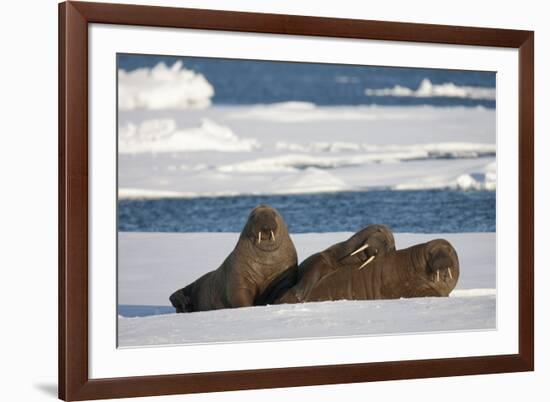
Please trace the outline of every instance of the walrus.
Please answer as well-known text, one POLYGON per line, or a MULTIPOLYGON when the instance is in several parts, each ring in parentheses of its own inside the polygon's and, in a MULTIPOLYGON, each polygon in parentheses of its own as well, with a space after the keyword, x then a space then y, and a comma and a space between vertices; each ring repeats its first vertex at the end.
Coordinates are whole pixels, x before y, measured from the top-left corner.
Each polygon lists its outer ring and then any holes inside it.
MULTIPOLYGON (((459 277, 459 261, 455 248, 445 239, 436 239, 404 249, 391 252, 372 261, 368 266, 361 269, 357 262, 346 261, 337 269, 319 281, 305 294, 298 294, 301 302, 336 300, 357 300, 390 299, 420 297, 447 297, 455 287, 459 277)), ((295 302, 297 292, 292 292, 287 297, 286 293, 278 302, 295 302)))
POLYGON ((387 226, 377 224, 368 226, 359 231, 345 241, 333 245, 321 252, 314 254, 303 261, 300 265, 285 272, 276 279, 257 300, 258 305, 265 304, 295 303, 307 300, 309 293, 326 278, 343 267, 350 265, 360 270, 366 267, 377 258, 395 251, 395 242, 392 232, 387 226))
POLYGON ((270 282, 281 273, 297 265, 297 255, 295 247, 289 235, 286 223, 280 213, 275 209, 267 205, 259 205, 251 211, 234 249, 217 269, 206 274, 187 286, 173 293, 169 299, 178 312, 187 312, 204 311, 216 309, 252 306, 257 296, 262 293, 270 282))

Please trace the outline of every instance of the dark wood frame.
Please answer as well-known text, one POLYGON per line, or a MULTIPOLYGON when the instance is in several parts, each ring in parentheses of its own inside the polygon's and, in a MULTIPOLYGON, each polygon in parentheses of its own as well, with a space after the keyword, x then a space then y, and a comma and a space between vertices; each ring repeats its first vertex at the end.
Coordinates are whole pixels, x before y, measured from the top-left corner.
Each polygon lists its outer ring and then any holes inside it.
POLYGON ((161 7, 75 2, 59 4, 59 398, 66 400, 76 400, 205 392, 388 380, 527 371, 534 370, 534 95, 534 32, 527 31, 356 20, 161 7), (98 23, 317 36, 502 47, 519 49, 519 231, 519 348, 519 354, 507 355, 287 368, 98 379, 89 379, 88 374, 88 27, 89 23, 98 23))

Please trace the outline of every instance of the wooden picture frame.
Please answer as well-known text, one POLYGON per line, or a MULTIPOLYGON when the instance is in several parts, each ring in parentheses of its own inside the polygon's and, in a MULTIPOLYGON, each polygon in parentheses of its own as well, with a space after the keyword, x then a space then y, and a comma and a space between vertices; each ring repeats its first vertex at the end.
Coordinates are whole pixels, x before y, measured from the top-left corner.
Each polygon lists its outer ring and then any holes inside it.
POLYGON ((67 400, 129 397, 329 384, 526 371, 534 370, 534 77, 534 32, 526 31, 357 20, 145 6, 73 2, 59 4, 59 398, 67 400), (507 355, 303 367, 100 379, 90 379, 88 372, 88 168, 88 26, 92 23, 198 29, 362 39, 500 47, 519 49, 519 184, 519 296, 519 354, 507 355))

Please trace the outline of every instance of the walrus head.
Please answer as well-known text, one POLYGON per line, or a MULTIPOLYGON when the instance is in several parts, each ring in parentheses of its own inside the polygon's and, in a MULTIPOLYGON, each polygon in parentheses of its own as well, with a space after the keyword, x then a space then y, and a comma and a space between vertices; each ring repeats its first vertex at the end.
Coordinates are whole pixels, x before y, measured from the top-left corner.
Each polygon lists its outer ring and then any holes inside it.
POLYGON ((439 295, 447 296, 456 285, 459 275, 459 263, 458 256, 455 249, 447 240, 441 239, 436 239, 426 243, 423 249, 424 257, 426 261, 426 265, 417 265, 416 268, 418 274, 424 277, 425 281, 429 284, 431 288, 437 291, 439 295))
POLYGON ((169 298, 172 305, 176 308, 176 312, 179 313, 193 312, 194 310, 192 300, 192 289, 194 282, 184 288, 180 289, 172 294, 169 298))
POLYGON ((262 204, 253 209, 249 215, 247 222, 242 232, 241 236, 249 240, 254 247, 263 251, 271 251, 276 250, 288 235, 288 231, 285 223, 279 212, 275 209, 267 205, 262 204))
POLYGON ((376 224, 367 226, 355 234, 345 242, 340 244, 343 246, 339 248, 336 256, 337 260, 347 264, 356 263, 358 269, 362 269, 368 264, 375 260, 374 259, 395 251, 395 241, 391 230, 385 225, 376 224))

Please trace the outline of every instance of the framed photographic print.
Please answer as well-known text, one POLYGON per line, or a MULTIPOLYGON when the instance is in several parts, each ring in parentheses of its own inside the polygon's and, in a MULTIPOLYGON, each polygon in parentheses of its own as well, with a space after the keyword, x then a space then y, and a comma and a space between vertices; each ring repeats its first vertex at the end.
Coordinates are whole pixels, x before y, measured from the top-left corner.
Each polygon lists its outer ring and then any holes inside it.
POLYGON ((524 31, 128 5, 69 2, 60 4, 59 124, 59 397, 74 400, 326 384, 534 370, 533 310, 533 51, 534 32, 524 31))

